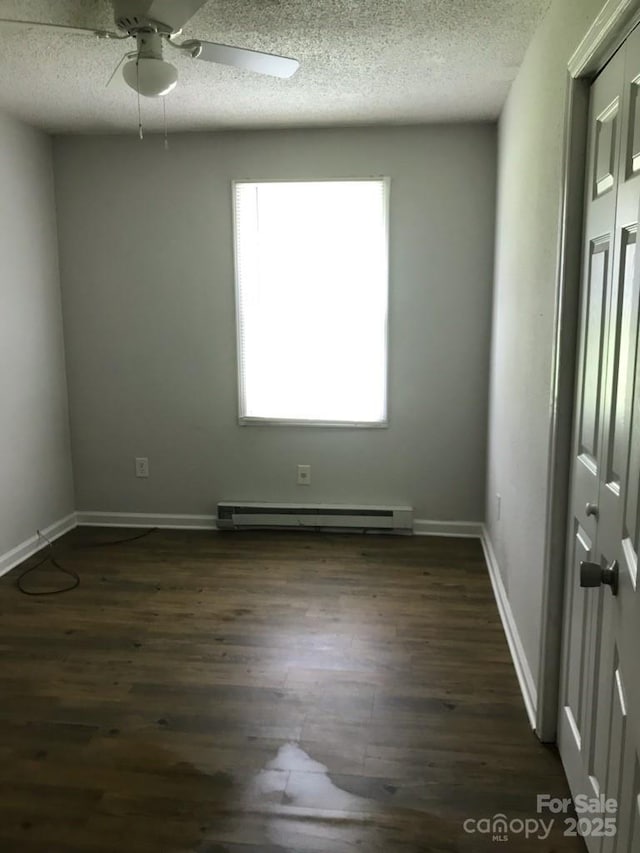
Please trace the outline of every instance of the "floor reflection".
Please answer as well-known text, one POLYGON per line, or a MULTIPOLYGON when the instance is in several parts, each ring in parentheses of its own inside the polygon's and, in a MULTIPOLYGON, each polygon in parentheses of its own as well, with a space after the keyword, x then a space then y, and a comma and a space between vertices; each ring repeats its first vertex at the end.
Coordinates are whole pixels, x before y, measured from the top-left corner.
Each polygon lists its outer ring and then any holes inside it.
MULTIPOLYGON (((269 845, 268 850, 303 851, 307 853, 345 853, 352 851, 396 851, 404 853, 451 853, 472 848, 455 843, 452 836, 452 826, 435 816, 409 809, 391 807, 378 801, 351 793, 337 786, 332 780, 327 766, 315 760, 294 741, 282 745, 275 756, 252 779, 246 790, 246 813, 242 830, 242 843, 269 845)), ((240 821, 233 821, 237 830, 240 821)), ((227 850, 234 850, 233 843, 227 850)))

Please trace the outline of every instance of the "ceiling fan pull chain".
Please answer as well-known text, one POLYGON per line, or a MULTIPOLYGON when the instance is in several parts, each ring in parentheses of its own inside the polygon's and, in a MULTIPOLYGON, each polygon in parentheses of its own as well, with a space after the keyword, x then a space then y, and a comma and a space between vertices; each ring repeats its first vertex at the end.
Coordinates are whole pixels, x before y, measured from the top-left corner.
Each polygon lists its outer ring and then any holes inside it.
POLYGON ((163 105, 164 131, 164 148, 166 152, 169 148, 167 125, 166 103, 166 99, 164 97, 162 101, 163 105))
MULTIPOLYGON (((138 85, 137 97, 138 115, 138 123, 139 137, 141 141, 144 138, 142 121, 141 116, 141 98, 139 90, 139 83, 138 85)), ((136 59, 136 74, 139 81, 139 61, 140 60, 136 59)))

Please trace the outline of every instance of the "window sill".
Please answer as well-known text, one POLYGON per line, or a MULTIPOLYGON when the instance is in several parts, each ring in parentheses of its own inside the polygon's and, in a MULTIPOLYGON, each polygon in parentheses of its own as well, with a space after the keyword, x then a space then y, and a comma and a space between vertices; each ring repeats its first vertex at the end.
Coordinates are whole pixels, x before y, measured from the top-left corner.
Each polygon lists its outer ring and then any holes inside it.
POLYGON ((385 429, 389 427, 388 420, 380 422, 362 422, 340 421, 305 420, 246 417, 241 416, 238 421, 240 426, 290 426, 313 427, 345 428, 368 429, 385 429))

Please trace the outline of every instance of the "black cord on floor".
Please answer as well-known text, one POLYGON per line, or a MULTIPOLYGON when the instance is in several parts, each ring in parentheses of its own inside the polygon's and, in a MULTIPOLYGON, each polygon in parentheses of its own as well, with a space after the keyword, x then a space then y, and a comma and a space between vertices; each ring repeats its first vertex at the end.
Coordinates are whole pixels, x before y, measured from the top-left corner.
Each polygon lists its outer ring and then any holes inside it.
POLYGON ((126 538, 115 540, 106 540, 84 544, 79 544, 72 547, 77 549, 90 549, 96 547, 105 547, 132 542, 145 537, 158 530, 156 526, 137 534, 126 538))
MULTIPOLYGON (((53 549, 53 543, 45 535, 38 531, 38 535, 46 541, 48 548, 48 554, 37 563, 22 572, 17 579, 16 584, 20 592, 26 595, 33 596, 55 595, 70 591, 78 587, 80 583, 80 577, 77 572, 60 564, 56 558, 53 549), (51 590, 37 591, 26 589, 22 582, 25 577, 47 563, 64 574, 72 578, 72 583, 64 587, 51 590)), ((98 542, 76 547, 83 548, 104 547, 132 542, 145 537, 158 529, 157 526, 131 537, 115 540, 98 542)))
POLYGON ((49 555, 21 573, 16 582, 17 587, 21 593, 31 596, 38 596, 59 594, 73 590, 80 584, 80 577, 75 571, 67 568, 58 563, 53 554, 51 543, 49 543, 49 555), (61 572, 72 577, 72 582, 70 585, 57 589, 41 591, 36 591, 27 589, 23 586, 22 582, 25 577, 46 563, 49 563, 61 572))

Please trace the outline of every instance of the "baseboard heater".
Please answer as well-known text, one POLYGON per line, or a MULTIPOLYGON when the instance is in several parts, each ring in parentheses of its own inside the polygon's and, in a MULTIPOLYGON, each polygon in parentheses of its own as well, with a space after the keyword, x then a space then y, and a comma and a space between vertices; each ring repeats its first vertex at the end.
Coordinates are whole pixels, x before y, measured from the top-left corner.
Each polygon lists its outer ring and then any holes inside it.
POLYGON ((243 528, 283 528, 348 529, 405 533, 412 533, 413 513, 412 507, 400 506, 363 506, 314 504, 282 504, 243 502, 220 502, 217 507, 217 527, 221 530, 235 530, 243 528))

